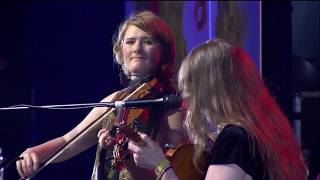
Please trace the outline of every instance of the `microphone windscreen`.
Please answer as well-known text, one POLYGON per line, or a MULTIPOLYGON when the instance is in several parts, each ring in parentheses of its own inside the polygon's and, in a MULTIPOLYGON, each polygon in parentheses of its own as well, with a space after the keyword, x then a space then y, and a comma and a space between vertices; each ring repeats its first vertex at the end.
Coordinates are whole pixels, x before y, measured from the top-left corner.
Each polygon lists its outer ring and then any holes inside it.
POLYGON ((181 97, 178 95, 171 94, 169 95, 164 96, 164 102, 166 103, 164 103, 166 108, 177 108, 181 106, 181 97))

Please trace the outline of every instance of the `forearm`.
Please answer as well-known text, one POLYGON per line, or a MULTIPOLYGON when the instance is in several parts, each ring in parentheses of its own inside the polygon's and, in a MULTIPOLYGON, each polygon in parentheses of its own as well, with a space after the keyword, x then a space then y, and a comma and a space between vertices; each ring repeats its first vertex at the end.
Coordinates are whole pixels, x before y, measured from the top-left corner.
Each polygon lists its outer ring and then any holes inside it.
POLYGON ((75 156, 83 151, 87 149, 96 143, 96 141, 88 139, 87 138, 89 137, 84 137, 84 139, 81 138, 77 140, 79 141, 72 142, 67 145, 68 140, 63 136, 56 138, 47 142, 34 147, 33 148, 34 150, 38 155, 41 162, 42 163, 50 157, 56 153, 60 153, 57 157, 53 159, 52 163, 55 163, 64 161, 71 158, 71 157, 75 156))
POLYGON ((79 154, 85 150, 89 148, 98 143, 98 139, 97 135, 99 130, 101 129, 102 123, 103 122, 99 121, 90 126, 88 125, 97 119, 97 117, 102 113, 97 111, 97 109, 96 109, 92 111, 91 111, 89 115, 78 125, 73 129, 60 138, 64 139, 63 140, 65 146, 64 147, 61 154, 53 162, 60 162, 71 158, 79 154))
POLYGON ((59 157, 54 161, 52 162, 60 162, 71 158, 79 154, 89 148, 96 144, 97 144, 98 140, 95 132, 94 134, 90 133, 83 136, 79 137, 75 139, 69 140, 71 139, 64 138, 65 143, 69 143, 68 144, 62 151, 63 151, 59 157))
MULTIPOLYGON (((38 156, 41 163, 43 162, 54 153, 59 149, 67 143, 63 137, 59 137, 52 140, 46 142, 37 146, 30 148, 29 149, 35 152, 38 156)), ((67 158, 60 159, 60 158, 52 162, 58 162, 62 161, 67 158)), ((28 152, 28 149, 27 150, 28 152)))

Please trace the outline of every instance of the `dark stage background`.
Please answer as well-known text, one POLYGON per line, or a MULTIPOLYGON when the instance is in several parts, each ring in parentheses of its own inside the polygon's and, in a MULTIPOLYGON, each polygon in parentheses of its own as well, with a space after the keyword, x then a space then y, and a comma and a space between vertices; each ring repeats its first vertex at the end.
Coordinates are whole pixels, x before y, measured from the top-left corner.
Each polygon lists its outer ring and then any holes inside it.
MULTIPOLYGON (((18 104, 33 104, 38 105, 98 102, 107 95, 116 90, 121 88, 118 79, 117 73, 118 69, 113 63, 112 46, 112 35, 123 18, 124 6, 122 2, 100 2, 92 3, 80 2, 60 3, 33 2, 35 3, 0 4, 0 54, 2 65, 0 71, 0 103, 2 107, 18 104)), ((55 137, 63 135, 81 121, 90 110, 66 110, 14 111, 0 112, 0 145, 4 150, 5 157, 12 158, 20 154, 27 147, 37 145, 55 137)), ((33 179, 90 179, 95 153, 95 147, 68 161, 62 163, 49 165, 33 179)), ((6 170, 5 179, 19 179, 14 165, 6 170)))
MULTIPOLYGON (((112 92, 121 88, 118 76, 118 67, 113 63, 112 48, 112 35, 124 17, 125 11, 125 2, 59 2, 55 3, 43 2, 27 2, 29 3, 9 4, 0 3, 0 107, 5 107, 17 104, 27 104, 40 105, 97 102, 112 92)), ((293 96, 306 91, 319 92, 319 55, 311 58, 297 54, 292 49, 293 44, 297 42, 294 34, 292 15, 300 5, 284 2, 264 2, 261 7, 262 41, 262 74, 269 88, 292 123, 294 119, 298 118, 302 120, 302 147, 312 153, 307 155, 310 159, 310 179, 314 179, 320 168, 319 145, 320 132, 316 130, 319 126, 319 98, 306 98, 302 105, 302 111, 299 115, 293 112, 293 96), (303 65, 310 61, 317 73, 310 74, 303 65)), ((34 146, 61 135, 68 131, 80 122, 90 110, 71 110, 11 111, 0 111, 0 145, 4 150, 5 157, 11 159, 18 155, 28 147, 34 146)), ((66 179, 90 179, 95 153, 95 146, 87 151, 65 162, 49 165, 34 178, 35 180, 66 179)), ((14 166, 10 166, 5 173, 5 179, 19 179, 14 166)), ((318 20, 320 19, 320 6, 318 2, 318 20)), ((311 36, 305 32, 304 36, 311 36)), ((306 27, 297 26, 302 29, 306 27)))

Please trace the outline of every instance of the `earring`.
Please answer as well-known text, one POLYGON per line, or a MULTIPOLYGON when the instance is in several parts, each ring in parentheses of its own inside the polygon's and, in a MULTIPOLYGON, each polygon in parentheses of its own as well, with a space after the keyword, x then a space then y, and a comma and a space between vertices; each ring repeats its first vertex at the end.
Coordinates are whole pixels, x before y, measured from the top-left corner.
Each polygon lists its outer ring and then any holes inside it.
POLYGON ((121 67, 122 71, 119 73, 120 83, 125 87, 127 87, 129 85, 130 79, 128 78, 129 74, 128 76, 128 71, 124 64, 123 63, 121 67))
POLYGON ((127 71, 127 67, 126 69, 125 65, 122 65, 122 69, 123 71, 127 71))
POLYGON ((124 64, 122 66, 122 70, 124 73, 124 74, 128 75, 128 70, 124 64))

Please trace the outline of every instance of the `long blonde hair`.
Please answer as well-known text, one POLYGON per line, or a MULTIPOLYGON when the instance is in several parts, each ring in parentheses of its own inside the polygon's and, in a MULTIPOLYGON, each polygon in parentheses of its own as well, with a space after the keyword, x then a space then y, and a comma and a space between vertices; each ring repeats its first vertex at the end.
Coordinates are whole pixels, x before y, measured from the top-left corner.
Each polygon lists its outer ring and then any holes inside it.
POLYGON ((209 134, 212 134, 220 124, 236 124, 246 129, 250 137, 254 139, 261 153, 268 174, 271 179, 306 179, 306 170, 298 144, 295 139, 292 129, 287 119, 270 95, 261 78, 254 64, 249 57, 241 48, 235 47, 222 40, 215 40, 204 43, 192 50, 183 62, 179 72, 179 89, 183 91, 182 95, 187 99, 189 105, 185 125, 190 139, 195 145, 195 154, 193 158, 194 164, 198 167, 201 155, 205 150, 209 134))

